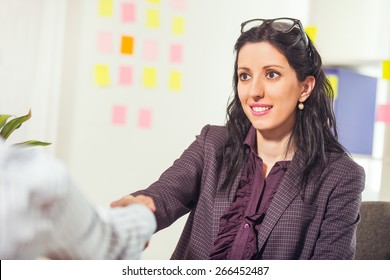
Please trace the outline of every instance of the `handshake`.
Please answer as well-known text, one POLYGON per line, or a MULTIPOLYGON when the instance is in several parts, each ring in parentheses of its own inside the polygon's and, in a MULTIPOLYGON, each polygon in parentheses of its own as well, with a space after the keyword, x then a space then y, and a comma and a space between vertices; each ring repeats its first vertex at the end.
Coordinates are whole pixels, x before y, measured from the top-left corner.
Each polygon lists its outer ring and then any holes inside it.
POLYGON ((125 207, 129 205, 137 203, 142 204, 143 204, 147 207, 153 212, 157 211, 153 200, 150 196, 139 195, 135 196, 129 195, 125 195, 127 196, 124 196, 118 200, 114 201, 109 205, 112 207, 125 207))
POLYGON ((154 213, 156 209, 153 199, 144 195, 134 196, 128 195, 111 203, 111 208, 98 207, 90 203, 71 178, 62 162, 55 158, 35 150, 7 146, 0 140, 0 192, 1 196, 0 213, 0 259, 34 259, 43 257, 51 259, 139 259, 142 251, 156 229, 156 219, 154 213))

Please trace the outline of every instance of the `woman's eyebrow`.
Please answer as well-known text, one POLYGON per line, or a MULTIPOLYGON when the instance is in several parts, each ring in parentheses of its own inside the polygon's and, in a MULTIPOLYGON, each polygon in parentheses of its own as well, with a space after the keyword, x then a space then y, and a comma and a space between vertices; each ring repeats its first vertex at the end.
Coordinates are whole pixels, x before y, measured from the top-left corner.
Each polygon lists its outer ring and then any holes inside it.
POLYGON ((237 71, 238 70, 241 70, 250 71, 250 68, 246 67, 238 67, 237 71))

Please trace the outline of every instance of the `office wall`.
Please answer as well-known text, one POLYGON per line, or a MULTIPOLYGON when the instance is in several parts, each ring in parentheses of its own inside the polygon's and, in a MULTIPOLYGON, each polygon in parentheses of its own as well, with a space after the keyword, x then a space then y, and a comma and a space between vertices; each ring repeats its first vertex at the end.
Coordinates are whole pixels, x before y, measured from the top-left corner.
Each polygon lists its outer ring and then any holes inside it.
MULTIPOLYGON (((354 154, 354 159, 366 169, 366 188, 362 199, 369 200, 390 200, 390 186, 389 182, 390 160, 390 151, 388 147, 389 123, 377 118, 377 110, 374 112, 375 116, 371 115, 372 111, 369 104, 375 97, 376 109, 381 105, 390 104, 390 79, 383 79, 382 61, 390 59, 390 19, 389 15, 390 9, 390 2, 385 0, 360 1, 348 0, 339 1, 335 0, 318 0, 311 2, 308 24, 317 28, 316 45, 326 66, 345 68, 356 73, 366 76, 368 80, 377 79, 376 91, 363 93, 372 95, 365 100, 353 90, 353 85, 346 85, 350 92, 344 93, 350 98, 361 99, 351 101, 349 110, 358 109, 353 105, 357 102, 367 102, 367 110, 361 110, 360 117, 355 118, 355 123, 351 123, 350 126, 358 126, 361 121, 361 117, 365 117, 365 123, 374 117, 376 121, 374 122, 373 145, 372 153, 368 155, 360 154, 354 154)), ((354 141, 362 141, 362 137, 354 141)))
MULTIPOLYGON (((0 113, 20 116, 26 114, 31 107, 33 116, 32 120, 25 124, 22 129, 15 131, 8 141, 17 142, 29 139, 37 139, 56 143, 60 89, 64 32, 65 28, 66 0, 35 0, 31 1, 15 0, 0 0, 0 99, 0 113)), ((55 144, 45 149, 54 154, 55 144)))
MULTIPOLYGON (((241 22, 251 18, 270 18, 284 16, 300 18, 304 25, 318 25, 318 30, 326 30, 327 36, 319 31, 317 44, 325 62, 332 66, 352 66, 365 74, 380 76, 380 62, 390 51, 388 30, 380 33, 376 28, 382 25, 388 4, 386 0, 338 1, 323 0, 277 1, 253 0, 228 1, 220 0, 185 0, 184 6, 174 7, 172 0, 161 0, 157 5, 146 0, 115 0, 111 16, 99 16, 99 0, 0 0, 0 37, 4 43, 0 45, 0 107, 0 111, 20 115, 32 108, 34 117, 20 129, 10 141, 29 138, 35 138, 54 142, 47 150, 64 160, 74 179, 91 201, 105 207, 114 199, 149 185, 171 164, 194 139, 204 124, 223 124, 225 120, 225 108, 230 95, 234 54, 233 47, 241 22), (143 72, 146 66, 157 70, 156 86, 150 88, 143 83, 143 72), (122 22, 121 8, 123 3, 133 3, 136 7, 133 21, 122 22), (108 84, 96 82, 96 65, 103 65, 109 68, 110 79, 108 84), (134 37, 134 49, 131 55, 121 53, 121 37, 125 35, 134 37), (147 28, 147 13, 150 9, 159 11, 159 28, 147 28), (184 34, 174 35, 171 29, 172 19, 176 16, 184 18, 184 34), (146 41, 158 41, 157 57, 150 59, 145 52, 146 41), (179 71, 182 76, 180 89, 168 85, 170 71, 179 71), (97 38, 102 31, 112 36, 112 44, 104 52, 97 38), (335 31, 354 32, 363 28, 369 39, 362 45, 359 36, 348 37, 335 31), (132 67, 130 84, 120 82, 120 66, 132 67), (182 45, 181 62, 170 58, 170 44, 182 45), (373 35, 364 23, 364 18, 375 19, 371 24, 375 26, 373 35), (362 18, 355 27, 356 15, 362 18), (347 31, 342 27, 348 22, 347 31), (140 118, 140 112, 148 112, 140 118)), ((380 124, 375 137, 381 144, 373 158, 356 158, 365 168, 371 187, 372 197, 390 199, 388 190, 379 186, 390 182, 385 168, 390 162, 376 155, 389 155, 389 150, 385 143, 388 138, 388 125, 380 124)), ((170 228, 155 235, 144 255, 146 259, 168 259, 174 247, 184 222, 185 217, 170 228)), ((389 102, 389 86, 381 80, 378 84, 380 102, 389 102)))

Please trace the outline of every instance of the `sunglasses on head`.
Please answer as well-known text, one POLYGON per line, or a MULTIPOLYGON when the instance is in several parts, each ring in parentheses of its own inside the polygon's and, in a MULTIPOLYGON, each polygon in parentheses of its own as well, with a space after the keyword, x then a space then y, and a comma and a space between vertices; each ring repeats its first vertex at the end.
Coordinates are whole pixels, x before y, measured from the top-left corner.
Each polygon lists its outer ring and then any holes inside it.
POLYGON ((276 18, 274 19, 253 19, 246 21, 241 24, 241 33, 248 31, 253 28, 263 26, 261 25, 266 24, 268 25, 275 30, 280 32, 287 33, 291 32, 294 28, 298 28, 300 32, 302 38, 307 48, 309 45, 309 40, 300 21, 300 20, 292 18, 276 18))

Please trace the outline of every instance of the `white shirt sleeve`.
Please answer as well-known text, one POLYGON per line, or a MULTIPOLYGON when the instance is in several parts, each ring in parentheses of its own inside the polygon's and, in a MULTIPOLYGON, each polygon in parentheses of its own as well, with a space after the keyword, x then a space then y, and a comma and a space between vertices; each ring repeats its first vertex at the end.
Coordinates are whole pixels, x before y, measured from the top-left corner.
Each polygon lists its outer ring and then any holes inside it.
POLYGON ((150 239, 156 228, 156 223, 154 215, 145 205, 136 204, 120 208, 97 209, 91 205, 72 182, 61 162, 35 150, 27 148, 17 149, 0 144, 0 259, 33 259, 39 257, 45 257, 63 259, 138 259, 146 243, 150 239))

